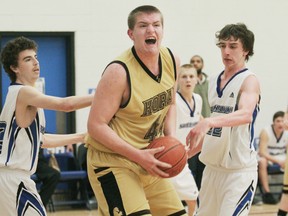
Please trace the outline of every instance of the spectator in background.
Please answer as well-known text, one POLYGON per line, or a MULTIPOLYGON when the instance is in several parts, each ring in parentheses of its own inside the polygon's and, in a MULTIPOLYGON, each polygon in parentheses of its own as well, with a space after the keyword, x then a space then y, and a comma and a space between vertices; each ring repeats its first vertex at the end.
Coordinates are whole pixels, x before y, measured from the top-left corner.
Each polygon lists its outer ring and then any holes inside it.
POLYGON ((259 170, 258 170, 260 182, 264 191, 262 198, 263 202, 267 204, 276 204, 277 201, 270 192, 268 180, 269 180, 268 176, 267 167, 271 164, 275 164, 279 165, 279 168, 284 169, 285 165, 287 144, 288 144, 288 131, 284 131, 284 117, 285 113, 282 111, 277 111, 273 116, 273 124, 263 129, 260 134, 259 151, 259 170))
POLYGON ((44 206, 46 207, 54 192, 60 178, 60 172, 49 165, 49 164, 43 153, 43 149, 40 149, 39 153, 38 160, 37 168, 35 173, 42 184, 41 185, 39 193, 40 196, 44 206))
MULTIPOLYGON (((60 179, 60 170, 58 170, 50 166, 49 163, 45 157, 43 149, 40 149, 38 158, 38 162, 35 174, 36 174, 38 179, 41 183, 39 194, 43 203, 44 206, 46 207, 53 194, 60 179)), ((74 145, 70 144, 66 146, 66 151, 73 152, 73 146, 74 145)))
POLYGON ((202 115, 204 118, 209 117, 211 113, 210 108, 210 106, 208 100, 208 76, 207 74, 203 72, 204 65, 204 61, 202 57, 198 55, 194 55, 191 59, 190 62, 197 71, 198 81, 198 82, 194 90, 194 93, 199 94, 202 98, 203 103, 202 110, 202 115))
MULTIPOLYGON (((204 118, 209 117, 211 113, 209 104, 208 99, 208 75, 203 72, 204 62, 202 57, 198 55, 194 55, 191 59, 190 62, 197 71, 197 75, 198 79, 197 85, 195 86, 194 93, 199 94, 201 97, 203 102, 202 111, 202 115, 204 118)), ((197 187, 200 191, 203 171, 205 167, 205 165, 199 160, 199 156, 200 152, 188 160, 189 166, 189 167, 193 173, 197 187)))

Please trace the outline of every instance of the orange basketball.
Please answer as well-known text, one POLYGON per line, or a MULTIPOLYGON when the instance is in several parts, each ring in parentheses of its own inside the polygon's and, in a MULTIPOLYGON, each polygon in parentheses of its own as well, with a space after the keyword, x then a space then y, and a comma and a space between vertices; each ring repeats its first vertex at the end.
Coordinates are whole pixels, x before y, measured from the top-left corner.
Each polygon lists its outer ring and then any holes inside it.
POLYGON ((166 148, 164 150, 154 155, 158 160, 171 164, 173 166, 170 168, 159 168, 161 169, 165 172, 169 174, 169 178, 175 176, 180 173, 183 169, 187 162, 187 157, 188 159, 187 153, 184 146, 180 141, 173 137, 169 136, 165 136, 153 140, 148 146, 147 148, 155 148, 163 146, 166 148))

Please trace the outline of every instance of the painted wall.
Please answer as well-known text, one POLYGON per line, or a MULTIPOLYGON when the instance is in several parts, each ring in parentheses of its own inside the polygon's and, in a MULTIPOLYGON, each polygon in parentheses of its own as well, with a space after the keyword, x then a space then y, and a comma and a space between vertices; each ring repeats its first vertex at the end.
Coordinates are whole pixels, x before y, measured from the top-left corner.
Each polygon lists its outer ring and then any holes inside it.
MULTIPOLYGON (((219 50, 215 45, 215 32, 221 29, 224 25, 243 21, 255 34, 255 53, 247 66, 258 75, 262 89, 262 97, 261 110, 256 127, 256 132, 266 125, 271 123, 272 115, 279 110, 286 110, 288 102, 288 75, 288 43, 287 18, 288 0, 244 0, 240 1, 232 0, 160 0, 156 1, 148 0, 84 0, 80 1, 62 0, 51 0, 47 1, 31 0, 24 1, 18 0, 1 0, 0 15, 0 31, 70 31, 75 32, 76 88, 76 95, 82 95, 87 94, 89 88, 96 87, 102 72, 107 64, 123 51, 133 45, 127 35, 127 17, 129 12, 139 5, 150 4, 157 6, 164 15, 165 34, 163 44, 171 49, 180 56, 182 63, 188 63, 191 56, 197 53, 204 57, 205 65, 205 70, 208 74, 220 72, 223 68, 219 50)), ((77 112, 77 131, 85 131, 89 108, 77 112)))

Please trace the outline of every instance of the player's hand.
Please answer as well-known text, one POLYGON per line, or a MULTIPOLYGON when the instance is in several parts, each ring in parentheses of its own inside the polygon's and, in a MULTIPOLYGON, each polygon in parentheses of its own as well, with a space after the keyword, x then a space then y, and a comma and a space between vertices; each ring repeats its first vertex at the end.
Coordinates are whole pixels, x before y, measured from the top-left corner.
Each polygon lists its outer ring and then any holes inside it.
POLYGON ((188 153, 188 158, 190 158, 201 151, 204 138, 205 134, 208 132, 209 128, 209 123, 207 119, 203 119, 193 128, 190 131, 186 138, 186 145, 188 146, 188 150, 187 155, 188 153))
POLYGON ((139 164, 151 175, 160 177, 165 178, 169 177, 169 174, 166 173, 159 168, 159 167, 166 168, 170 168, 172 167, 171 164, 166 163, 159 160, 155 158, 155 154, 160 152, 164 150, 165 147, 163 146, 161 147, 150 149, 142 149, 140 155, 141 155, 141 159, 139 160, 139 164))

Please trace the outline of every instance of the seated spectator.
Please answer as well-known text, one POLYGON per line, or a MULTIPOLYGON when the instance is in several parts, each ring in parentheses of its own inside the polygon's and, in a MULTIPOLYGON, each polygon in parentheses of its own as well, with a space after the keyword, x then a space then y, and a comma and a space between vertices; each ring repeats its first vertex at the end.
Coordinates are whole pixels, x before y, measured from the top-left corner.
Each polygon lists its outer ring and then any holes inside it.
POLYGON ((270 191, 269 185, 269 181, 267 168, 270 164, 278 164, 280 169, 284 169, 285 165, 286 154, 286 150, 288 142, 288 131, 284 131, 284 117, 285 113, 283 111, 279 111, 274 114, 273 119, 273 124, 263 129, 260 134, 259 153, 260 158, 259 159, 259 177, 260 183, 264 191, 262 195, 263 202, 267 204, 276 204, 277 200, 273 196, 270 191))
POLYGON ((60 172, 50 166, 49 166, 48 162, 43 153, 43 149, 40 149, 39 154, 37 168, 35 173, 42 184, 41 183, 40 191, 39 193, 44 206, 46 207, 53 194, 56 187, 60 178, 60 172))

